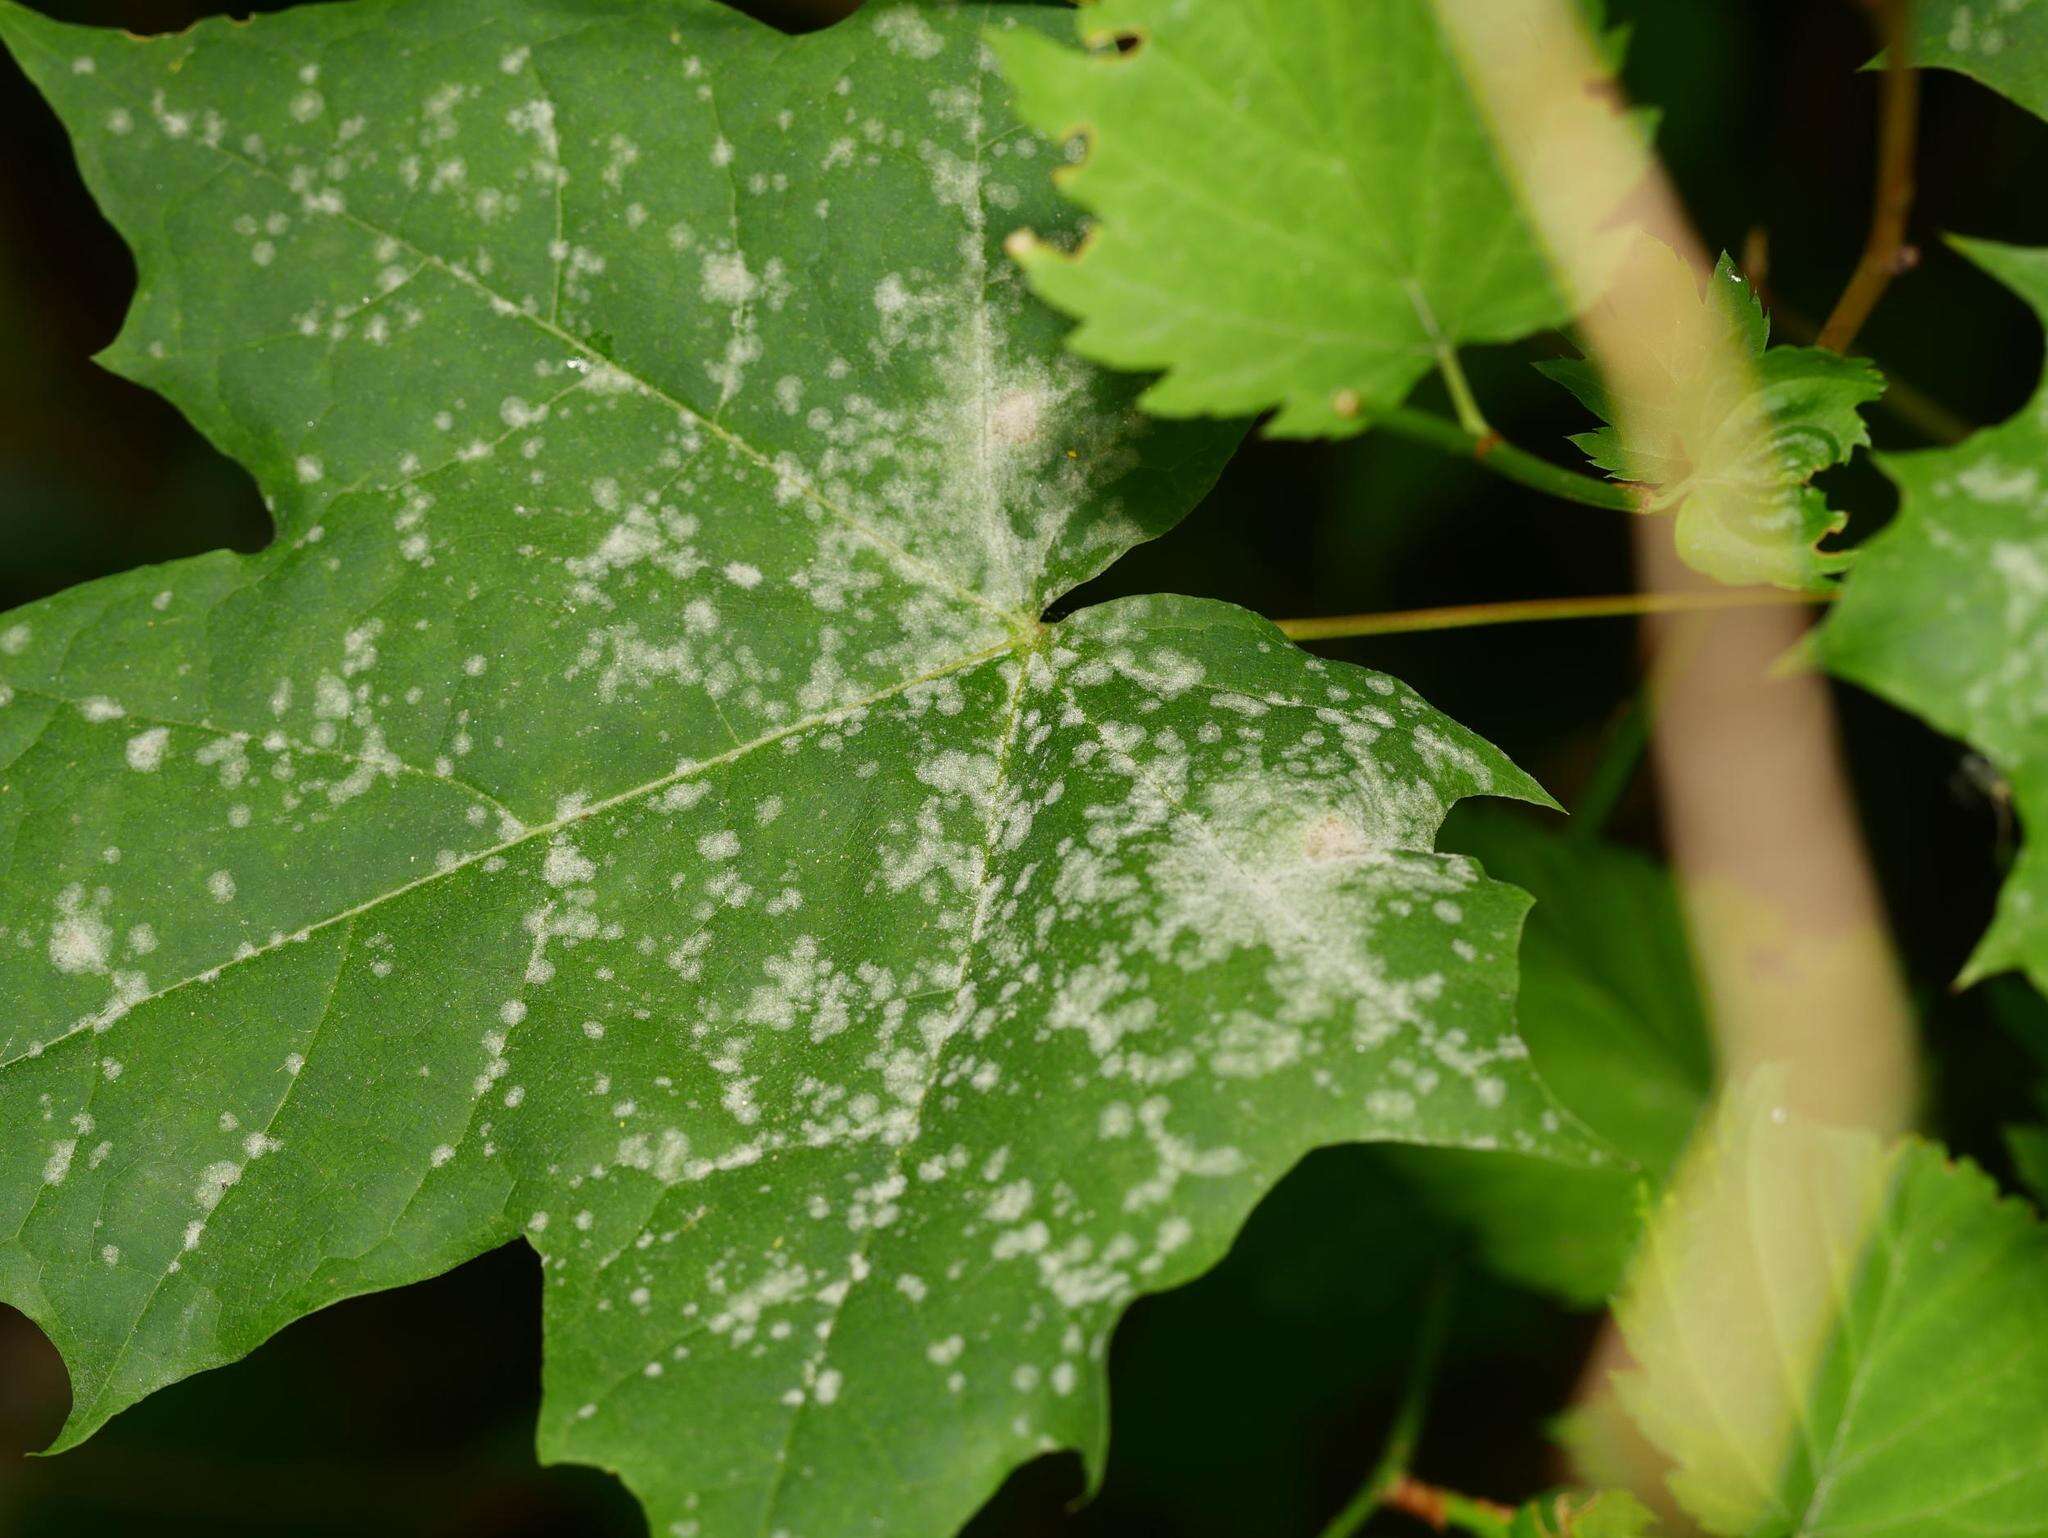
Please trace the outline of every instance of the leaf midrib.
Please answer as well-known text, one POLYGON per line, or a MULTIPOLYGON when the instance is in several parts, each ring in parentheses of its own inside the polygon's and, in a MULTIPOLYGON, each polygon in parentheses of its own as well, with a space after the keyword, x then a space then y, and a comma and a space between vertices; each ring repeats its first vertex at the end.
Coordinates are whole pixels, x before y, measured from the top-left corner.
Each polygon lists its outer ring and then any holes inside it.
MULTIPOLYGON (((996 772, 989 796, 988 824, 981 849, 970 928, 961 948, 960 964, 954 991, 956 1006, 969 991, 969 979, 985 928, 996 861, 996 847, 1003 821, 1002 794, 1011 777, 1011 765, 1025 697, 1031 691, 1034 650, 1020 653, 1016 660, 1018 674, 998 740, 996 772)), ((894 1147, 885 1181, 901 1173, 910 1149, 924 1132, 925 1106, 942 1073, 952 1035, 935 1046, 912 1110, 912 1132, 894 1147)), ((790 1452, 813 1395, 808 1391, 792 1412, 763 1503, 759 1527, 761 1538, 769 1538, 779 1502, 788 1478, 790 1452)), ((867 1259, 880 1226, 865 1229, 848 1265, 849 1284, 827 1314, 828 1329, 820 1336, 819 1349, 806 1365, 813 1376, 824 1371, 830 1359, 832 1334, 861 1279, 852 1275, 867 1259)))

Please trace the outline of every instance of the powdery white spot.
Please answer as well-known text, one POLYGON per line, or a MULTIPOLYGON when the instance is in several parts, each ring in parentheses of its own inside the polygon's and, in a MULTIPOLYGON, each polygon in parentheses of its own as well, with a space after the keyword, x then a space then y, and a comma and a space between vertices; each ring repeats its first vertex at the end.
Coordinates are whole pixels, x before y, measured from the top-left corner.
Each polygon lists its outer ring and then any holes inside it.
POLYGON ((702 275, 702 294, 708 300, 729 305, 740 305, 752 300, 759 290, 759 281, 750 270, 744 256, 735 251, 707 255, 703 260, 702 275))
POLYGON ((1048 402, 1044 392, 1027 388, 1013 388, 1001 395, 990 406, 987 419, 988 431, 997 442, 1013 446, 1025 445, 1036 441, 1042 434, 1044 412, 1048 402))
POLYGON ((581 854, 566 837, 558 837, 549 847, 543 861, 542 876, 549 885, 559 888, 585 884, 596 876, 596 866, 581 854))
POLYGON ((242 1166, 231 1161, 216 1161, 206 1166, 201 1173, 199 1183, 194 1193, 194 1199, 203 1211, 210 1212, 218 1205, 228 1188, 239 1182, 242 1174, 242 1166))
POLYGON ((922 60, 934 58, 944 47, 943 38, 918 11, 909 6, 893 7, 881 13, 875 23, 875 31, 887 44, 891 52, 922 60))
POLYGON ((318 457, 303 454, 295 460, 295 472, 301 484, 312 484, 321 481, 324 476, 324 465, 318 457))
POLYGON ((100 914, 100 903, 88 907, 83 889, 75 884, 64 889, 57 898, 58 915, 52 924, 46 951, 53 965, 65 974, 103 973, 107 970, 112 931, 100 914))
POLYGON ((68 1174, 77 1145, 77 1139, 66 1139, 53 1143, 43 1169, 44 1183, 55 1186, 62 1183, 68 1174))
POLYGON ((154 772, 162 764, 170 733, 166 727, 156 727, 140 733, 128 739, 124 750, 126 762, 132 770, 144 773, 154 772))
POLYGON ((216 902, 225 903, 232 901, 237 893, 237 884, 232 874, 224 869, 212 872, 207 879, 207 889, 216 902))

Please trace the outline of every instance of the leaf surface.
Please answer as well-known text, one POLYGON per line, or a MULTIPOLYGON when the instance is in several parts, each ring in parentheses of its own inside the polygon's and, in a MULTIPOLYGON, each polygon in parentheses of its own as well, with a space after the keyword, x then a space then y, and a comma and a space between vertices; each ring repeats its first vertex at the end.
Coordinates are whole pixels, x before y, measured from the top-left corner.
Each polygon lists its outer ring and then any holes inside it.
POLYGON ((1101 1467, 1104 1345, 1123 1304, 1211 1265, 1264 1189, 1310 1147, 1363 1138, 1584 1153, 1526 1064, 1508 1009, 1522 897, 1431 846, 1444 809, 1465 794, 1542 795, 1497 754, 1386 678, 1313 660, 1242 610, 1184 598, 1129 599, 1043 626, 1043 606, 1186 512, 1237 432, 1145 424, 1128 383, 1078 362, 995 248, 1010 219, 1061 226, 1045 144, 1010 117, 980 34, 1049 23, 1038 9, 877 7, 828 32, 791 40, 701 0, 349 1, 154 40, 73 28, 0 6, 0 33, 69 123, 88 182, 138 253, 139 295, 108 363, 165 394, 257 477, 279 523, 275 544, 110 578, 0 620, 0 1293, 45 1326, 74 1372, 66 1447, 155 1386, 236 1356, 326 1302, 425 1276, 523 1234, 545 1270, 543 1454, 620 1470, 663 1535, 944 1534, 1020 1460, 1069 1445, 1101 1467))
POLYGON ((1357 432, 1373 408, 1397 405, 1449 347, 1513 340, 1570 318, 1428 0, 1271 5, 1259 0, 1100 0, 1075 15, 1084 50, 1033 33, 996 40, 1025 118, 1052 136, 1086 135, 1085 159, 1061 177, 1062 187, 1098 221, 1074 253, 1037 238, 1012 244, 1039 295, 1082 320, 1071 341, 1082 356, 1121 369, 1165 370, 1142 404, 1163 416, 1252 414, 1279 407, 1268 430, 1284 437, 1357 432))
MULTIPOLYGON (((1826 666, 1970 744, 2009 782, 2021 822, 2032 830, 2048 824, 2048 387, 2014 417, 1951 448, 1880 456, 1879 464, 1900 488, 1901 504, 1897 519, 1863 547, 1841 601, 1813 639, 1814 652, 1826 666)), ((2001 896, 1995 922, 1965 972, 1969 979, 2020 968, 2039 986, 2048 988, 2048 860, 2030 843, 2024 845, 2001 896)), ((1959 247, 2043 315, 2048 317, 2048 253, 1972 242, 1959 247)))

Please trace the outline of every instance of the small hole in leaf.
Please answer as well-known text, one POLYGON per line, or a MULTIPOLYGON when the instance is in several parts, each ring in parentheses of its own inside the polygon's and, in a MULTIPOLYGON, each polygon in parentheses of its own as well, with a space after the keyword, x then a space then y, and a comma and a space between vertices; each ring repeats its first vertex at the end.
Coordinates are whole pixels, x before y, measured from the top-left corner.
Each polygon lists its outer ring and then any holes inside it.
POLYGON ((1085 46, 1092 52, 1106 55, 1112 53, 1121 56, 1133 55, 1142 47, 1145 41, 1143 34, 1130 30, 1111 32, 1099 32, 1086 39, 1085 46))

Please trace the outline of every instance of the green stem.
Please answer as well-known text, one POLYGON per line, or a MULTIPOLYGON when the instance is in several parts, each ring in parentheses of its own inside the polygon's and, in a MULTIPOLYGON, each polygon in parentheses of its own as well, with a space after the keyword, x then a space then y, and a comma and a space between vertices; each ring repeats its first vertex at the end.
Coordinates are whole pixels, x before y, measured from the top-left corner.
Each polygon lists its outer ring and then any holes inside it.
POLYGON ((1579 598, 1542 599, 1277 621, 1277 627, 1296 642, 1343 639, 1448 630, 1515 623, 1826 603, 1833 597, 1832 591, 1809 593, 1770 589, 1715 589, 1695 592, 1658 592, 1579 598))
POLYGON ((1599 479, 1563 468, 1508 443, 1482 424, 1475 429, 1424 411, 1401 407, 1372 412, 1370 424, 1452 456, 1467 458, 1503 478, 1565 500, 1600 509, 1633 513, 1643 510, 1642 493, 1628 484, 1599 479))
POLYGON ((1458 423, 1472 436, 1482 438, 1497 436, 1481 411, 1453 347, 1440 343, 1437 349, 1439 368, 1452 402, 1458 423))
POLYGON ((1324 1528, 1319 1538, 1349 1538, 1372 1516, 1405 1473, 1419 1437, 1436 1366, 1450 1321, 1454 1273, 1447 1262, 1432 1281, 1425 1303, 1413 1361, 1401 1401, 1379 1457, 1368 1478, 1324 1528))

